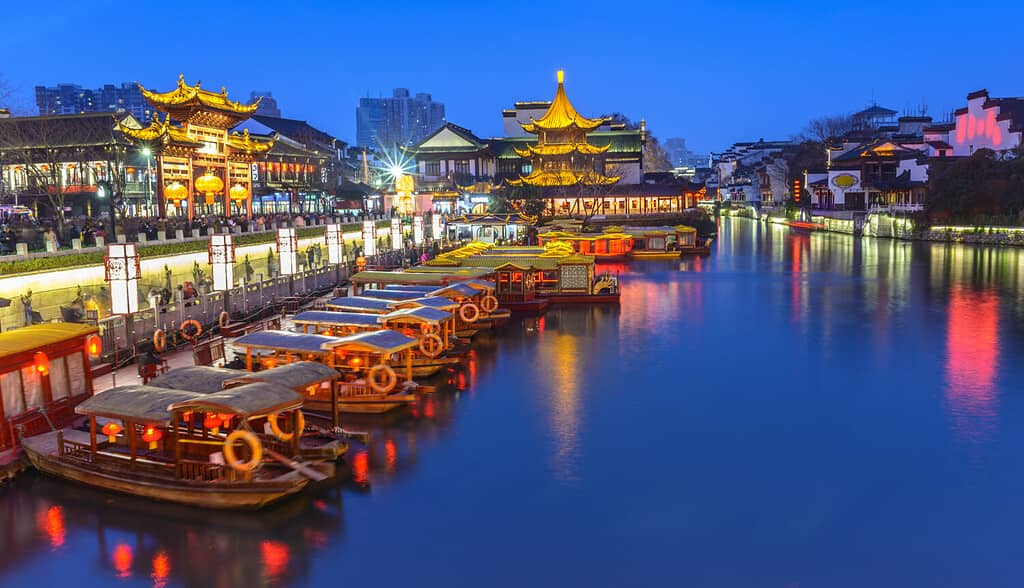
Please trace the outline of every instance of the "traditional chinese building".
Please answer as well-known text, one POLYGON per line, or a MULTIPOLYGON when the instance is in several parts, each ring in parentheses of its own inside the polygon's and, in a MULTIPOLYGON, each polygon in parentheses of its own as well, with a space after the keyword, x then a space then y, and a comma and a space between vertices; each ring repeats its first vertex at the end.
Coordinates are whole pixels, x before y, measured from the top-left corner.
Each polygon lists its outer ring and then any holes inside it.
POLYGON ((244 104, 228 99, 227 91, 214 92, 201 88, 199 83, 188 85, 180 75, 177 87, 169 92, 156 92, 139 86, 143 96, 157 112, 165 114, 162 121, 156 116, 148 127, 122 126, 121 131, 139 145, 148 147, 155 157, 158 215, 192 217, 205 214, 252 214, 252 163, 272 148, 273 140, 252 137, 247 130, 242 133, 230 131, 255 113, 259 103, 244 104))
POLYGON ((568 99, 564 89, 564 73, 560 70, 557 75, 558 84, 555 97, 550 106, 542 117, 522 124, 523 130, 538 137, 536 144, 529 144, 515 150, 519 156, 531 160, 531 170, 529 175, 505 181, 512 186, 567 187, 581 185, 605 186, 617 183, 621 176, 605 174, 603 155, 609 150, 609 145, 597 146, 588 142, 587 134, 610 122, 609 118, 590 119, 579 114, 568 99))

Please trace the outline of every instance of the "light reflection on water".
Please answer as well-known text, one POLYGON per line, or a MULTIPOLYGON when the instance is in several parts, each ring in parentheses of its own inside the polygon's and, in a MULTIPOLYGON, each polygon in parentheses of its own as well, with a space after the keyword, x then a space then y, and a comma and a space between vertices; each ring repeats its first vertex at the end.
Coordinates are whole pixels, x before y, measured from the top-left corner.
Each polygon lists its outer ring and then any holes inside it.
POLYGON ((901 242, 802 232, 735 219, 723 221, 712 256, 606 266, 622 278, 623 306, 553 309, 545 316, 512 322, 500 336, 480 339, 464 370, 443 375, 438 393, 426 396, 407 414, 350 419, 347 428, 372 432, 371 442, 348 455, 347 479, 321 487, 260 514, 232 515, 158 506, 28 475, 0 493, 0 585, 46 585, 71 577, 81 586, 133 586, 516 585, 862 586, 867 585, 1018 586, 1024 471, 1017 454, 1024 441, 1024 408, 1014 391, 1024 389, 1024 372, 1012 359, 1024 348, 1024 255, 1019 251, 901 242))

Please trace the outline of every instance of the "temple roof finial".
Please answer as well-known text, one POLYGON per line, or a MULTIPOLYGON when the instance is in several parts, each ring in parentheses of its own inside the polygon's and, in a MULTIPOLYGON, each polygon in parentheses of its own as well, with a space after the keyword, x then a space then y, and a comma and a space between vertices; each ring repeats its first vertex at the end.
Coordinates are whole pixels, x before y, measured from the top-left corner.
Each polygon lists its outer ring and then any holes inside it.
POLYGON ((557 73, 557 83, 559 84, 563 84, 564 82, 564 71, 562 70, 558 70, 557 73))

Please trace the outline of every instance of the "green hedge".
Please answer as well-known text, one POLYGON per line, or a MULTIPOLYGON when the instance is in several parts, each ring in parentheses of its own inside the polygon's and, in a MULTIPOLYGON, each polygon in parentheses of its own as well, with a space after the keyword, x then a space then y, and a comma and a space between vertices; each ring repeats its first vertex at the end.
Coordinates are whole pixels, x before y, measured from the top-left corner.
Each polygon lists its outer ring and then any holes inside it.
MULTIPOLYGON (((105 254, 101 251, 62 255, 42 256, 28 260, 14 261, 0 261, 0 276, 21 274, 102 264, 105 254)), ((148 245, 143 244, 138 246, 139 255, 143 258, 149 258, 200 252, 209 249, 207 240, 167 243, 148 245)), ((276 233, 265 233, 235 235, 234 240, 235 246, 246 246, 275 243, 276 233)), ((323 226, 297 228, 296 234, 299 239, 310 238, 325 234, 323 226)), ((342 225, 344 232, 360 230, 362 223, 350 223, 342 225)), ((388 226, 390 221, 378 222, 378 226, 388 226)))

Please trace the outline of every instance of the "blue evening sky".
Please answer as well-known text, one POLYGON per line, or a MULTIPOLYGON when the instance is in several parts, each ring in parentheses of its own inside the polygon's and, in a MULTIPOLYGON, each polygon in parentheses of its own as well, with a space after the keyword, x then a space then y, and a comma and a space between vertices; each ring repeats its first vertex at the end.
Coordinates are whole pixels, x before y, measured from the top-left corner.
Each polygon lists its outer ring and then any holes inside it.
POLYGON ((737 140, 785 138, 801 130, 810 117, 856 110, 875 101, 898 111, 917 111, 923 103, 937 119, 964 103, 966 93, 986 86, 994 96, 1024 96, 1024 81, 1019 68, 1024 48, 1012 29, 1024 14, 1022 2, 823 2, 804 0, 781 3, 738 1, 494 2, 401 0, 345 2, 250 2, 166 3, 54 0, 6 4, 2 12, 0 75, 17 90, 23 108, 34 108, 32 86, 71 82, 88 87, 137 80, 160 91, 171 88, 180 72, 212 89, 226 86, 232 96, 246 100, 253 89, 272 91, 286 117, 305 119, 352 143, 358 97, 389 95, 393 86, 429 93, 446 105, 447 119, 484 136, 501 134, 500 111, 518 100, 551 99, 557 69, 565 68, 568 94, 585 116, 618 110, 633 118, 644 117, 659 138, 684 137, 695 151, 718 150, 737 140))

